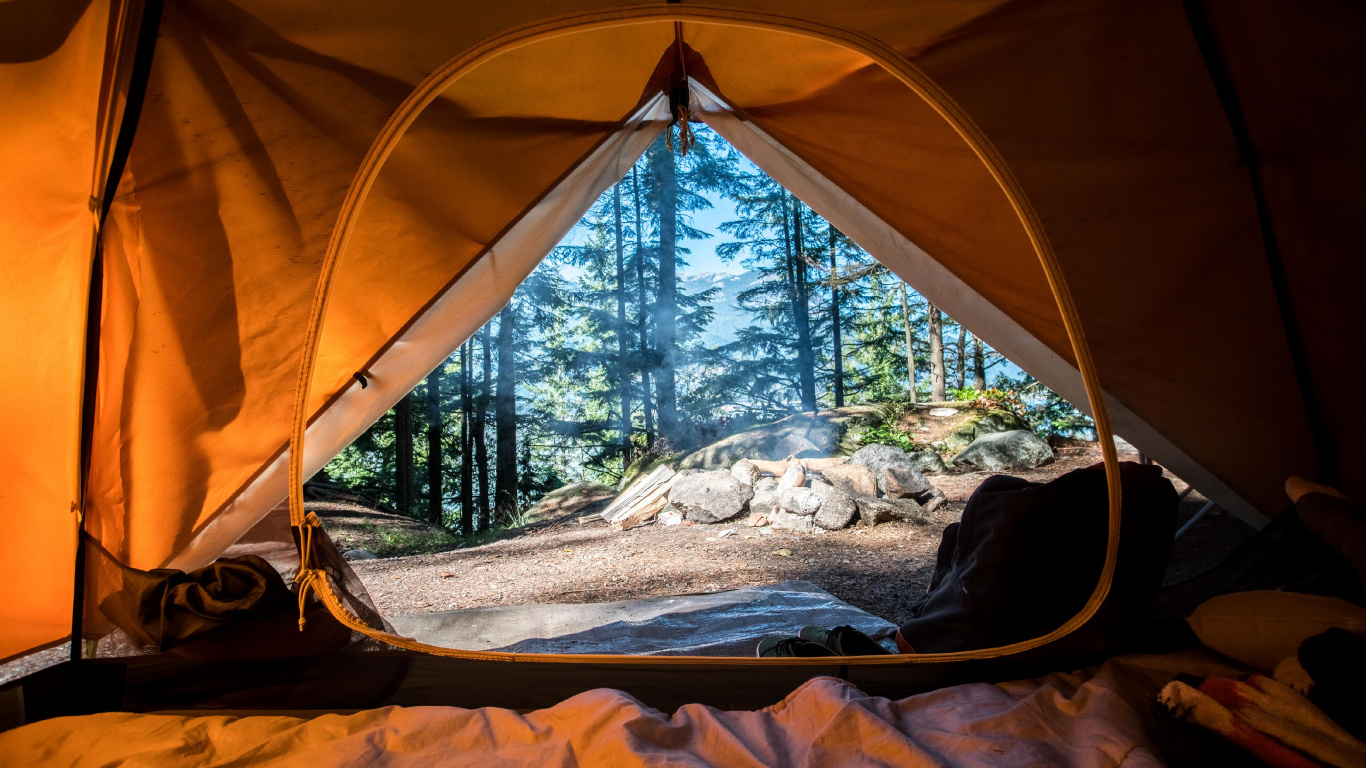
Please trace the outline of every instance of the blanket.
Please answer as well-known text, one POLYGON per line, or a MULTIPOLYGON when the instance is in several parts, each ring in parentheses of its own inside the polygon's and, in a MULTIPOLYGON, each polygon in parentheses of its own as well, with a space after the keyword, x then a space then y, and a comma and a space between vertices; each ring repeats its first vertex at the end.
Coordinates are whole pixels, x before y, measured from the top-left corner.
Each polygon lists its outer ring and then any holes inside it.
POLYGON ((669 715, 648 707, 621 691, 603 689, 584 692, 547 709, 526 713, 494 708, 394 707, 306 718, 275 716, 233 717, 111 713, 46 720, 0 734, 0 760, 15 765, 42 766, 378 766, 386 768, 483 765, 582 766, 998 766, 1162 767, 1147 724, 1151 699, 1174 674, 1229 675, 1238 673, 1206 652, 1188 651, 1170 655, 1117 657, 1096 668, 1012 683, 959 685, 895 701, 867 695, 840 679, 821 677, 807 682, 777 704, 758 711, 725 711, 689 704, 669 715))

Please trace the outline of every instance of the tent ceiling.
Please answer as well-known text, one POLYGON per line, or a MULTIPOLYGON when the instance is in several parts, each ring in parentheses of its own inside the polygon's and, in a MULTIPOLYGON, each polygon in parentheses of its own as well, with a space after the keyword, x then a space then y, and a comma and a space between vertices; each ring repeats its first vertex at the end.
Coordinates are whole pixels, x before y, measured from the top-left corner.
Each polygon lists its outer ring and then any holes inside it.
MULTIPOLYGON (((1056 308, 1017 216, 980 162, 932 109, 866 56, 834 41, 875 42, 900 52, 950 95, 998 149, 1041 218, 1075 297, 1106 391, 1168 447, 1201 467, 1228 492, 1227 504, 1277 514, 1283 476, 1317 468, 1268 274, 1246 170, 1180 5, 1125 2, 832 3, 734 4, 498 3, 477 9, 437 2, 394 8, 373 2, 168 2, 134 151, 105 234, 106 290, 90 529, 109 549, 140 568, 176 561, 219 512, 238 502, 244 531, 284 495, 263 486, 286 441, 303 329, 323 253, 356 172, 390 115, 426 76, 465 51, 490 53, 447 87, 395 145, 358 216, 337 280, 312 387, 311 408, 341 408, 355 426, 404 385, 397 380, 364 403, 349 389, 352 373, 376 361, 445 290, 575 172, 577 185, 610 184, 609 145, 618 160, 636 151, 625 122, 653 96, 648 86, 673 38, 672 14, 682 14, 692 75, 773 140, 949 272, 1064 362, 1072 357, 1056 308)), ((11 432, 44 436, 5 463, 0 518, 11 532, 0 567, 9 584, 0 657, 60 637, 69 600, 81 327, 90 238, 88 205, 108 4, 95 0, 47 57, 0 67, 7 96, 34 105, 0 120, 0 134, 31 149, 21 173, 1 180, 0 236, 8 273, 33 265, 3 305, 8 355, 32 375, 6 380, 6 423, 11 432)), ((1209 4, 1259 144, 1272 148, 1269 186, 1297 302, 1305 308, 1316 382, 1342 393, 1344 343, 1360 345, 1361 313, 1342 292, 1353 281, 1319 276, 1316 258, 1348 275, 1354 188, 1340 182, 1342 163, 1360 168, 1361 96, 1344 106, 1321 87, 1312 67, 1361 67, 1332 17, 1285 4, 1232 21, 1232 4, 1209 4), (1277 106, 1289 92, 1312 120, 1289 120, 1277 106), (1258 62, 1288 41, 1280 69, 1258 62)), ((511 292, 525 264, 480 278, 511 292)), ((544 226, 551 232, 580 201, 560 197, 544 226)), ((1335 405, 1339 435, 1361 418, 1335 405)))

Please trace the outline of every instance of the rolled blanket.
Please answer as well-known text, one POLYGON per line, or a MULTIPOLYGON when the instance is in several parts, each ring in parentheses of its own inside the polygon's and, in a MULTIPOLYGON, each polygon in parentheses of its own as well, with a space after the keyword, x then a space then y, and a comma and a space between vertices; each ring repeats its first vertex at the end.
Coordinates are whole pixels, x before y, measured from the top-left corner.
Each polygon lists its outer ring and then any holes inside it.
POLYGON ((1304 697, 1288 686, 1269 677, 1254 673, 1242 681, 1223 678, 1177 680, 1165 686, 1158 701, 1177 717, 1213 730, 1271 765, 1314 765, 1316 761, 1339 768, 1353 768, 1366 765, 1366 745, 1342 728, 1304 697))
POLYGON ((1247 751, 1258 759, 1276 768, 1322 768, 1320 764, 1296 752, 1250 727, 1217 701, 1186 682, 1175 680, 1164 687, 1158 696, 1158 702, 1179 719, 1207 728, 1247 751))

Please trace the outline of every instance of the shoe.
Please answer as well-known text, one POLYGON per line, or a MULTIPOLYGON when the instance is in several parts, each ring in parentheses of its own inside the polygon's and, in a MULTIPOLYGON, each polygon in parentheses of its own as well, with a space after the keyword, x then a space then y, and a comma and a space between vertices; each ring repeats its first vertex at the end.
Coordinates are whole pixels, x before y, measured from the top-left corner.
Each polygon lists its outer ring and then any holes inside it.
POLYGON ((831 657, 837 655, 824 646, 795 637, 776 635, 764 637, 758 644, 756 651, 756 656, 762 658, 791 657, 831 657))
POLYGON ((809 643, 819 645, 831 651, 836 655, 848 656, 893 655, 893 653, 863 633, 846 625, 828 629, 817 626, 805 626, 799 632, 799 639, 809 643))

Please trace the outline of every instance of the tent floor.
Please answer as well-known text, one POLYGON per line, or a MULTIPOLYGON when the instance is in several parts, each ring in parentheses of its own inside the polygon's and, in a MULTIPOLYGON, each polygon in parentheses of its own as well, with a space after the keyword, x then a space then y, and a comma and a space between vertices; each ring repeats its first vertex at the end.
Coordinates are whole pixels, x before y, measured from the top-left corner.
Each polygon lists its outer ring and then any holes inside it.
POLYGON ((898 698, 961 682, 1021 679, 1100 662, 1101 658, 1071 656, 1065 661, 1015 658, 988 661, 880 666, 742 666, 719 659, 715 664, 615 664, 487 661, 445 658, 401 651, 379 651, 272 660, 191 661, 169 654, 63 663, 0 687, 0 699, 22 700, 22 719, 0 728, 53 717, 108 711, 152 712, 279 713, 343 712, 387 706, 501 707, 525 711, 547 707, 589 689, 608 688, 623 690, 648 705, 670 713, 685 703, 697 702, 723 709, 756 709, 774 704, 806 680, 820 676, 842 677, 869 694, 898 698))

